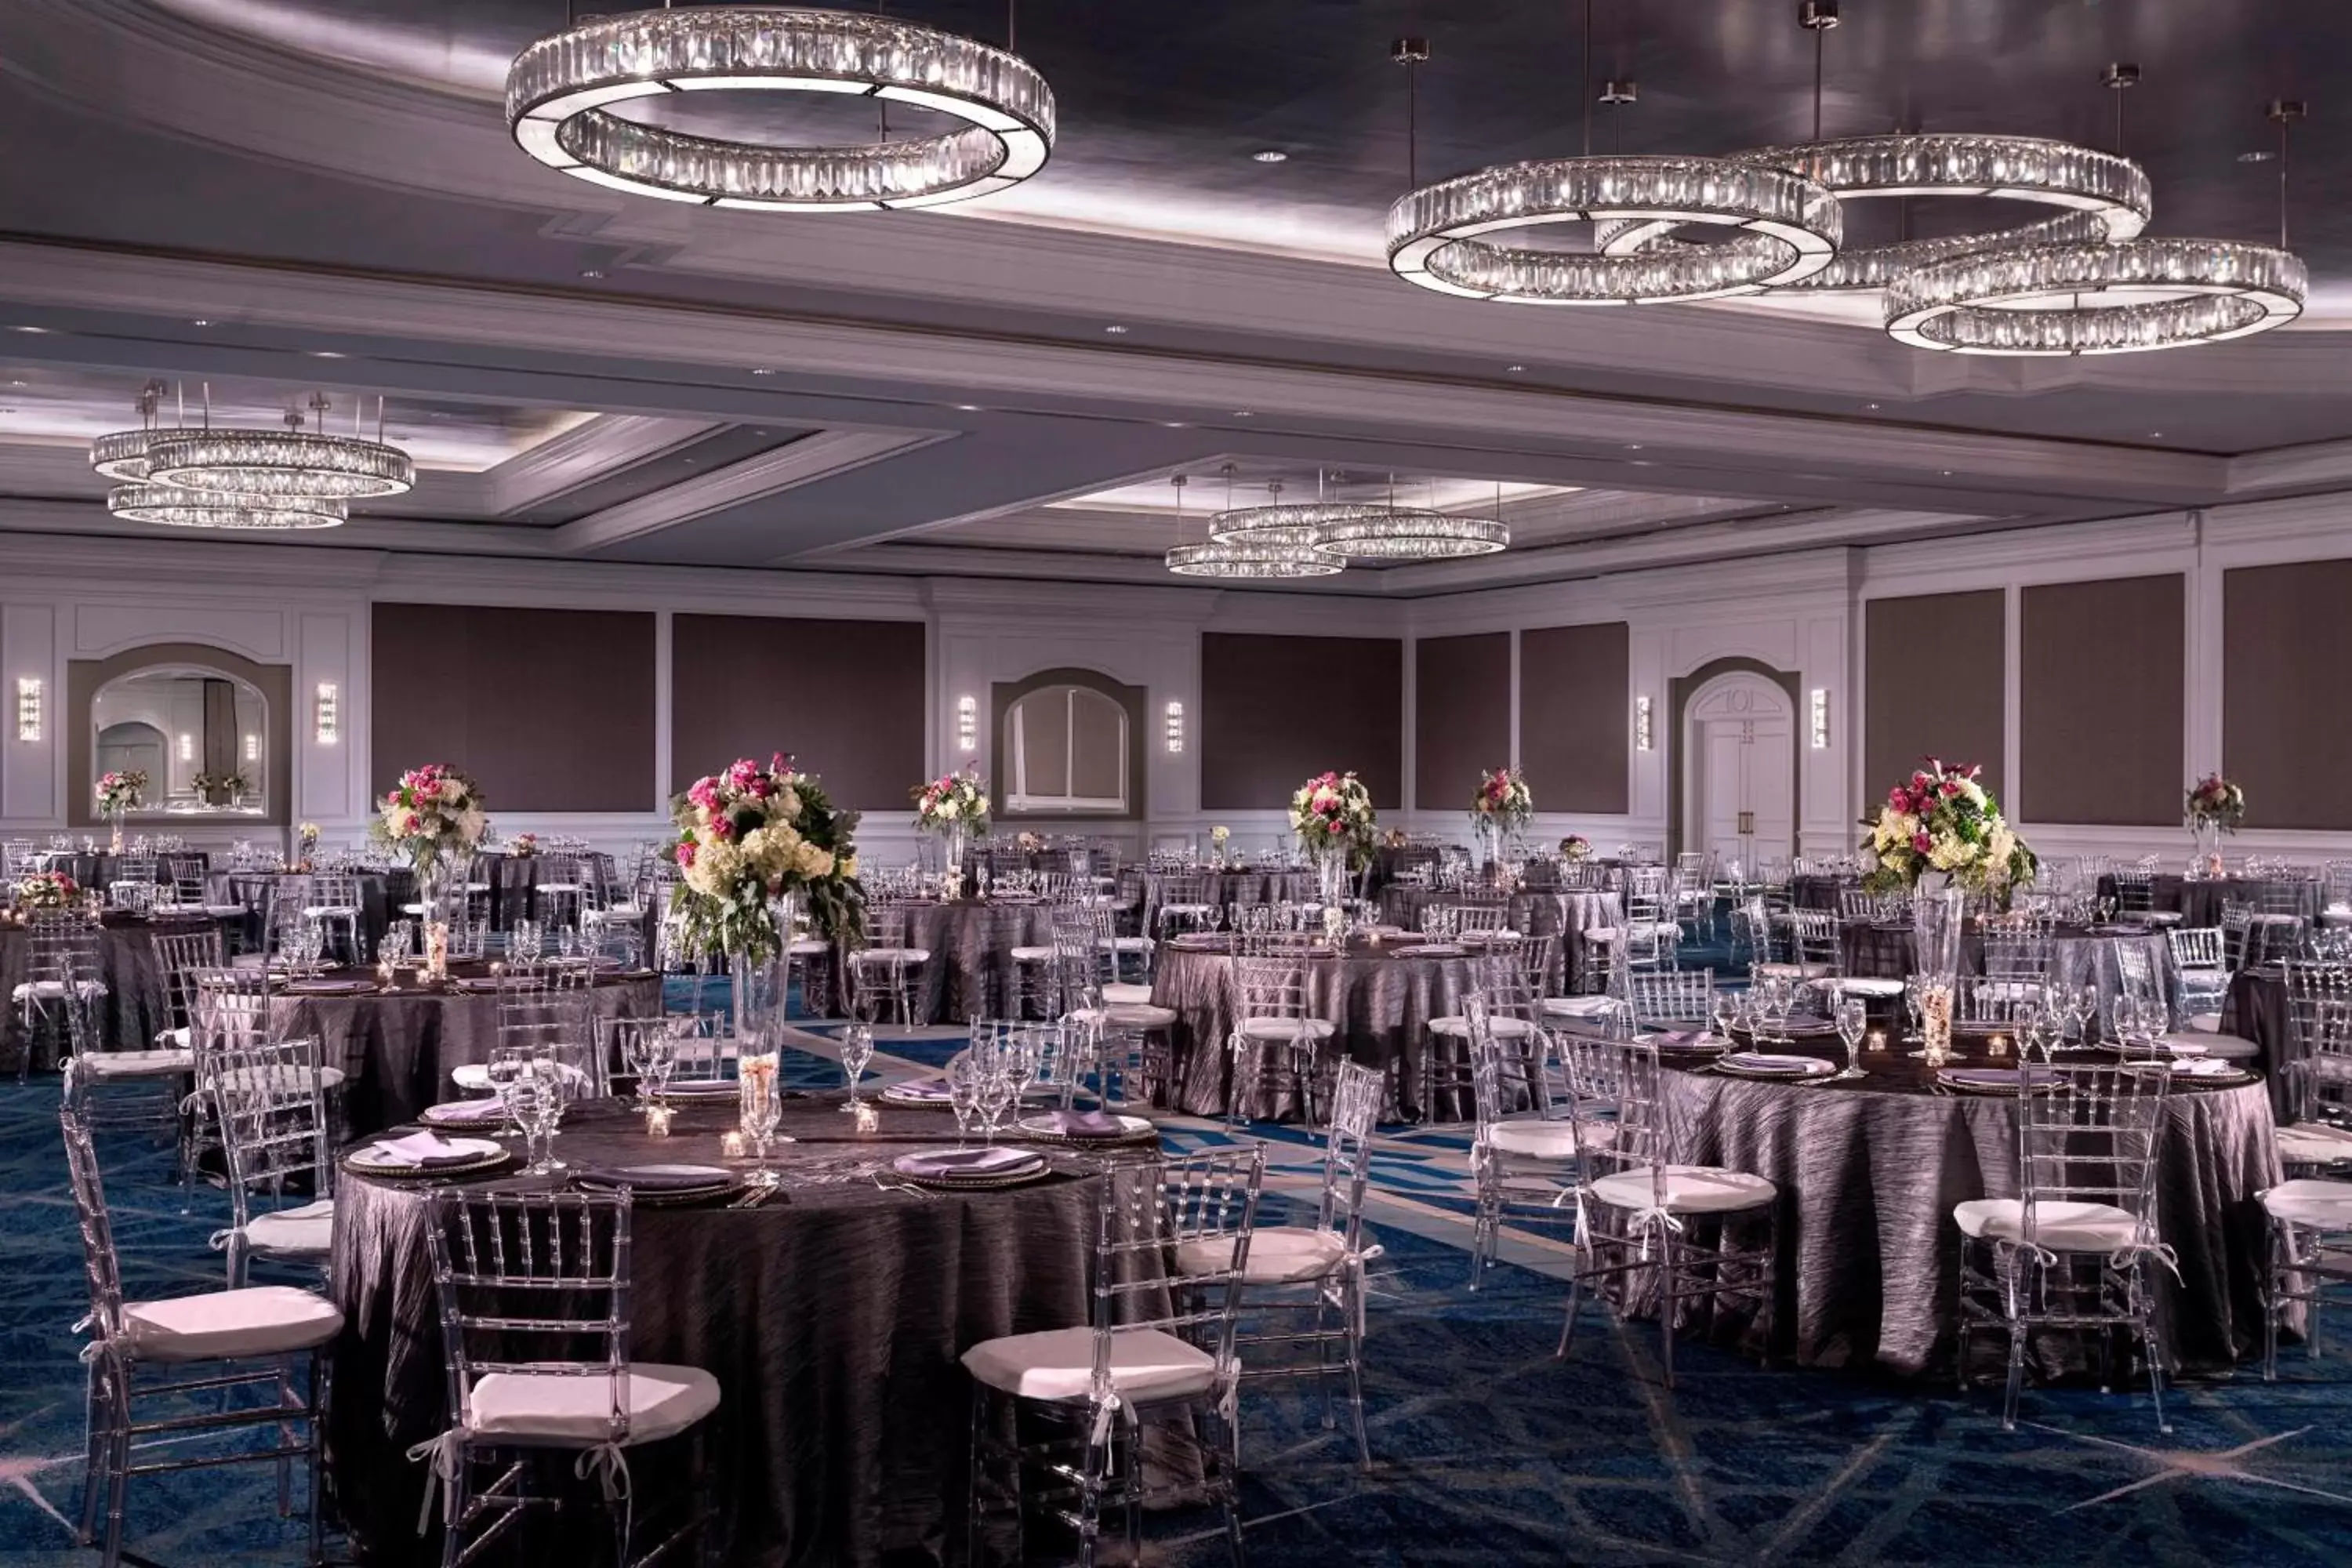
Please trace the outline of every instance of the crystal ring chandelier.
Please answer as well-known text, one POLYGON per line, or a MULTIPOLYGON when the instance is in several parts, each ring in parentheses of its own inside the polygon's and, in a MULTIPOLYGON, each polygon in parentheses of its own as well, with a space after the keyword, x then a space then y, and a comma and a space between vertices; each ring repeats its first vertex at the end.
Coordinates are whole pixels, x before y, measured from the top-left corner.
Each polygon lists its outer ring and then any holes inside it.
POLYGON ((1318 501, 1256 507, 1218 513, 1211 522, 1212 540, 1219 543, 1313 550, 1331 558, 1396 561, 1472 556, 1499 552, 1509 546, 1508 528, 1498 520, 1379 503, 1318 501))
POLYGON ((1801 280, 1831 265, 1843 236, 1836 197, 1810 177, 1759 163, 1697 157, 1606 156, 1537 161, 1484 170, 1412 191, 1393 205, 1388 217, 1388 259, 1396 275, 1423 287, 1471 298, 1570 306, 1692 301, 1754 293, 1801 280), (1617 232, 1654 234, 1661 227, 1695 224, 1743 231, 1747 243, 1591 255, 1490 244, 1484 237, 1512 230, 1581 222, 1626 226, 1617 232))
MULTIPOLYGON (((1917 267, 1998 247, 2049 243, 2095 243, 2131 238, 2143 231, 2153 210, 2150 182, 2139 164, 2116 154, 2040 138, 1952 133, 1861 137, 1744 153, 1738 157, 1804 176, 1834 195, 1840 201, 1919 196, 2000 198, 2070 210, 2003 230, 1842 249, 1826 266, 1775 287, 1815 293, 1877 290, 1917 267)), ((1612 256, 1668 250, 1687 255, 1696 247, 1676 245, 1664 237, 1681 225, 1670 219, 1611 224, 1597 238, 1602 252, 1612 256)))
POLYGON ((404 493, 415 486, 414 467, 406 453, 383 441, 328 434, 323 427, 329 400, 321 394, 310 400, 320 427, 306 431, 300 412, 289 410, 286 429, 280 431, 183 427, 153 432, 143 455, 147 479, 179 489, 268 498, 369 499, 404 493))
POLYGON ((133 482, 115 486, 110 492, 106 503, 110 514, 132 521, 169 526, 230 531, 280 531, 321 529, 340 526, 348 520, 344 503, 338 500, 294 495, 271 496, 187 489, 166 484, 133 482))
POLYGON ((1885 294, 1885 317, 1887 332, 1912 347, 1963 353, 2017 355, 2083 355, 2149 351, 2233 339, 2269 330, 2300 315, 2306 289, 2305 266, 2284 249, 2234 241, 2167 238, 2107 245, 2039 246, 1964 257, 1917 269, 1893 282, 1885 294))
MULTIPOLYGON (((1311 531, 1268 516, 1262 526, 1223 528, 1225 521, 1244 515, 1229 506, 1212 519, 1210 539, 1202 542, 1180 542, 1165 552, 1166 569, 1177 575, 1244 580, 1298 579, 1339 574, 1345 562, 1318 549, 1311 531)), ((1177 499, 1177 529, 1180 538, 1183 531, 1183 497, 1188 477, 1181 474, 1171 477, 1177 499)), ((1229 462, 1223 468, 1229 504, 1234 467, 1229 462)), ((1271 506, 1250 510, 1261 513, 1283 513, 1296 509, 1271 506)), ((1278 497, 1278 481, 1268 488, 1278 497)))
POLYGON ((1043 168, 1055 138, 1054 97, 1041 76, 1018 56, 970 39, 876 16, 780 6, 716 5, 632 13, 593 20, 534 43, 514 60, 507 82, 507 121, 512 138, 534 159, 581 179, 640 195, 730 208, 796 211, 917 207, 968 199, 1006 188, 1043 168), (719 140, 673 131, 610 112, 614 104, 705 90, 747 90, 864 96, 933 110, 968 122, 947 134, 859 146, 806 147, 719 140))

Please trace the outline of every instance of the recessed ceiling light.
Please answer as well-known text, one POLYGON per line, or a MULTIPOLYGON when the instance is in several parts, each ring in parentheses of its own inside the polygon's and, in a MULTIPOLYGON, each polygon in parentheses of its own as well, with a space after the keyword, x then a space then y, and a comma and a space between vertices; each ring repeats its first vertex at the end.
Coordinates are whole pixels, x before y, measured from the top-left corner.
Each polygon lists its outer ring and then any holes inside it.
POLYGON ((1627 446, 1627 450, 1638 451, 1643 449, 1643 444, 1633 443, 1627 446))
POLYGON ((2275 156, 2273 152, 2266 150, 2255 150, 2238 154, 2238 161, 2242 163, 2258 163, 2270 161, 2275 156))
POLYGON ((1162 424, 1163 427, 1181 429, 1191 427, 1186 422, 1173 421, 1163 421, 1162 424))
POLYGON ((309 351, 310 357, 316 357, 323 359, 341 359, 347 356, 342 353, 335 351, 309 351))
POLYGON ((1278 149, 1267 148, 1258 150, 1251 153, 1252 159, 1256 162, 1268 164, 1285 163, 1289 156, 1287 153, 1278 149))
POLYGON ((2152 439, 2161 439, 2163 436, 2162 431, 2150 431, 2148 437, 2152 439))
POLYGON ((981 411, 981 405, 966 404, 959 404, 952 405, 955 410, 964 412, 974 412, 981 411))
POLYGON ((750 373, 755 376, 769 376, 774 374, 775 371, 769 367, 756 367, 750 373))
POLYGON ((1523 364, 1515 363, 1506 366, 1507 373, 1516 374, 1526 373, 1527 367, 1523 364))
POLYGON ((50 330, 45 327, 30 325, 15 325, 9 329, 19 333, 37 334, 47 334, 50 330))
POLYGON ((1952 477, 1953 470, 1946 469, 1941 471, 1942 477, 1952 477))
POLYGON ((199 328, 209 328, 213 322, 208 319, 197 318, 191 320, 190 325, 199 328))
POLYGON ((1239 418, 1246 418, 1254 416, 1252 410, 1235 410, 1233 416, 1239 418))
POLYGON ((1124 324, 1109 324, 1105 326, 1103 330, 1106 333, 1113 335, 1123 335, 1129 332, 1129 329, 1124 324))
POLYGON ((1871 411, 1877 411, 1881 406, 1878 403, 1873 402, 1866 405, 1867 409, 1871 411))
POLYGON ((593 268, 581 270, 579 276, 584 279, 603 279, 606 275, 602 269, 593 268))

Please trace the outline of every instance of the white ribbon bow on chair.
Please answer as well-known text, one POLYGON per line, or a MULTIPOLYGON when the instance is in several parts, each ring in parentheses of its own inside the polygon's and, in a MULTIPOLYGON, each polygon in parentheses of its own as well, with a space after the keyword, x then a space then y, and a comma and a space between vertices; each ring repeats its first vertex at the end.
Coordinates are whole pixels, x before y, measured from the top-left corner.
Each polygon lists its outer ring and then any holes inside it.
POLYGON ((1629 1221, 1629 1233, 1637 1233, 1641 1236, 1640 1261, 1649 1261, 1653 1241, 1661 1230, 1680 1234, 1685 1231, 1685 1225, 1664 1205, 1652 1205, 1634 1210, 1629 1221))
POLYGON ((1345 1255, 1343 1266, 1349 1279, 1352 1297, 1355 1336, 1359 1342, 1365 1337, 1366 1329, 1367 1263, 1384 1255, 1385 1248, 1381 1244, 1374 1243, 1345 1255))
POLYGON ((598 1479, 604 1501, 609 1506, 618 1504, 623 1511, 622 1541, 625 1543, 633 1533, 633 1499, 630 1474, 621 1445, 608 1442, 585 1449, 575 1458, 574 1476, 583 1479, 593 1475, 598 1479))
POLYGON ((454 1426, 441 1434, 408 1448, 405 1455, 411 1462, 425 1461, 429 1466, 416 1528, 418 1535, 425 1535, 430 1521, 436 1489, 441 1493, 445 1529, 454 1529, 458 1468, 463 1458, 464 1430, 454 1426))

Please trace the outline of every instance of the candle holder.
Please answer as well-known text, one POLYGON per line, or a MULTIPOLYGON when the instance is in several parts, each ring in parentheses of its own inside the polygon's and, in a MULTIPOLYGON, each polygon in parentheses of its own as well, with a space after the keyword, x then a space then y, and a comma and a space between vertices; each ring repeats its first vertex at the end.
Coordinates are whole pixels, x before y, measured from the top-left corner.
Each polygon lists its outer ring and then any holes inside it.
MULTIPOLYGON (((671 1108, 656 1103, 646 1108, 646 1131, 649 1137, 667 1138, 670 1133, 673 1113, 671 1108)), ((725 1137, 737 1139, 740 1152, 740 1137, 728 1133, 725 1137)))
POLYGON ((1873 1029, 1867 1035, 1866 1047, 1869 1051, 1882 1053, 1887 1049, 1887 1038, 1884 1030, 1873 1029))
POLYGON ((1941 1067, 1950 1058, 1954 1004, 1953 984, 1937 979, 1921 987, 1921 1011, 1923 1047, 1919 1056, 1932 1067, 1941 1067))
POLYGON ((727 1131, 721 1134, 720 1142, 722 1157, 731 1160, 741 1159, 746 1152, 743 1135, 737 1131, 727 1131))

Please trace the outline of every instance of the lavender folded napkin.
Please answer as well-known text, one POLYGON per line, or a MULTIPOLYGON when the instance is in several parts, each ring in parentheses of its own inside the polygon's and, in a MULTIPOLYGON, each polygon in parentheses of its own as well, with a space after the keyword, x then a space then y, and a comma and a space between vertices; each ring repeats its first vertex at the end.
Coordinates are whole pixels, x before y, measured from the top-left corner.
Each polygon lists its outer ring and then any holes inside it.
POLYGON ((1051 1130, 1061 1136, 1076 1139, 1120 1137, 1128 1131, 1119 1117, 1099 1110, 1056 1110, 1041 1120, 1051 1124, 1051 1130))
POLYGON ((499 1123, 506 1120, 509 1113, 500 1098, 446 1102, 431 1107, 426 1114, 436 1121, 459 1123, 499 1123))
POLYGON ((364 1163, 394 1167, 403 1166, 425 1169, 469 1163, 497 1150, 498 1146, 477 1140, 450 1141, 432 1132, 417 1132, 372 1144, 362 1156, 364 1163))
POLYGON ((1700 1043, 1708 1037, 1707 1032, 1702 1029, 1661 1032, 1654 1035, 1651 1041, 1658 1047, 1667 1048, 1685 1047, 1700 1043))
POLYGON ((893 1169, 904 1174, 922 1176, 991 1175, 1010 1173, 1043 1165, 1043 1158, 1032 1151, 1008 1147, 984 1147, 966 1150, 930 1150, 903 1155, 893 1161, 893 1169))
POLYGON ((1721 1066, 1746 1072, 1796 1077, 1832 1070, 1829 1064, 1812 1058, 1757 1052, 1734 1053, 1722 1059, 1721 1066))
POLYGON ((887 1091, 892 1097, 908 1100, 946 1101, 951 1098, 950 1087, 945 1078, 933 1076, 904 1080, 889 1087, 887 1091))

